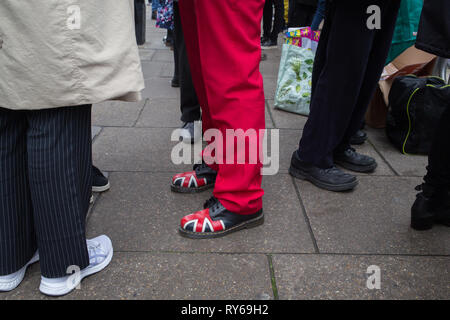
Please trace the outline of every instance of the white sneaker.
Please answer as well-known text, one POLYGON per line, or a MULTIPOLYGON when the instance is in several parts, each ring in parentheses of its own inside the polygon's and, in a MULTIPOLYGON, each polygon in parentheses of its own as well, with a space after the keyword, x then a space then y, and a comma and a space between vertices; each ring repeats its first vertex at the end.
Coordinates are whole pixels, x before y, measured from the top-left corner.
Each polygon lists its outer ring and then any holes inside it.
POLYGON ((180 131, 180 141, 182 141, 186 143, 192 144, 200 140, 202 136, 202 122, 200 121, 196 121, 192 122, 186 122, 183 126, 180 131))
POLYGON ((44 294, 51 296, 60 296, 68 294, 78 286, 84 278, 101 271, 110 264, 113 254, 113 249, 111 240, 107 236, 103 235, 87 241, 88 252, 89 252, 90 265, 84 269, 80 271, 79 275, 73 274, 65 277, 57 278, 51 278, 41 277, 40 291, 44 294))
POLYGON ((0 276, 0 291, 10 291, 16 288, 17 288, 24 278, 28 266, 29 266, 39 261, 39 254, 37 250, 36 252, 30 261, 23 267, 18 271, 14 273, 4 276, 0 276))

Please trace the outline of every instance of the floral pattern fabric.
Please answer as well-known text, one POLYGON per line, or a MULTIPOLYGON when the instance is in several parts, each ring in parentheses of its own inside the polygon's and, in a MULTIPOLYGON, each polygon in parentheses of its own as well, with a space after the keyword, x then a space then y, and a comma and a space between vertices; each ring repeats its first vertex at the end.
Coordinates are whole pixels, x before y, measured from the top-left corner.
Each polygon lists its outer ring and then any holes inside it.
POLYGON ((160 6, 158 7, 157 14, 157 18, 156 27, 161 28, 172 30, 173 30, 174 26, 173 2, 173 1, 174 0, 159 0, 160 2, 160 6))

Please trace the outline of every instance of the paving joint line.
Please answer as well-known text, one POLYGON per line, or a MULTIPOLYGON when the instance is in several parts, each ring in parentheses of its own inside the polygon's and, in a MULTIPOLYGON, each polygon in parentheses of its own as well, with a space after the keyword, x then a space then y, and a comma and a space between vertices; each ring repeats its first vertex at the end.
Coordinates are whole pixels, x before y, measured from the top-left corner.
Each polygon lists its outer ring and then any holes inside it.
POLYGON ((275 273, 272 256, 269 253, 267 256, 269 268, 270 275, 272 288, 274 300, 279 300, 278 288, 277 287, 275 273))
POLYGON ((304 219, 306 223, 313 243, 314 249, 317 254, 321 254, 313 231, 311 225, 309 218, 307 215, 306 209, 304 205, 303 201, 301 197, 300 192, 293 176, 291 179, 301 207, 304 219))
POLYGON ((396 176, 401 176, 393 167, 387 160, 384 156, 378 149, 375 145, 371 140, 369 137, 368 140, 367 140, 377 153, 387 165, 392 171, 396 176))

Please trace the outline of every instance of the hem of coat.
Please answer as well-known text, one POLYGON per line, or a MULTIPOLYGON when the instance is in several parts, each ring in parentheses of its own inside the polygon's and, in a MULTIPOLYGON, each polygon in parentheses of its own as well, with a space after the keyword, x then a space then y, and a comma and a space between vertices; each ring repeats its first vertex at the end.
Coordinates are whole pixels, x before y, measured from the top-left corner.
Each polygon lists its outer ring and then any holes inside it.
POLYGON ((16 111, 30 111, 52 109, 78 106, 87 105, 91 105, 101 103, 107 101, 113 101, 134 102, 138 102, 142 100, 142 90, 129 92, 123 95, 114 97, 103 97, 88 99, 81 99, 76 102, 72 101, 62 102, 58 104, 53 103, 45 104, 39 104, 27 107, 22 105, 15 108, 13 107, 7 107, 0 104, 0 108, 16 111))
POLYGON ((438 48, 434 46, 422 43, 418 41, 416 41, 415 46, 416 48, 427 52, 435 55, 439 57, 450 59, 450 48, 438 48))

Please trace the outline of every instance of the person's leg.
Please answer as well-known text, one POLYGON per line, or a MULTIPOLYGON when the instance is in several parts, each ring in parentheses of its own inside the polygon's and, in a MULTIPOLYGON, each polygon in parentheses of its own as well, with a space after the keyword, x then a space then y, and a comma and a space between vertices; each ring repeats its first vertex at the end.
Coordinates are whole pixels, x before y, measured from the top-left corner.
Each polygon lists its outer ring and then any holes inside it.
POLYGON ((382 27, 380 30, 376 30, 365 72, 361 87, 359 91, 358 98, 345 133, 337 149, 344 150, 350 146, 350 141, 357 131, 361 129, 366 111, 375 91, 378 82, 381 76, 391 45, 398 12, 400 5, 400 1, 380 0, 376 3, 380 6, 381 12, 381 23, 382 27))
MULTIPOLYGON (((259 71, 260 55, 260 38, 261 30, 260 25, 264 1, 260 0, 234 1, 230 2, 222 1, 196 0, 197 22, 202 71, 213 127, 219 130, 225 138, 227 129, 255 130, 259 138, 259 130, 265 129, 264 99, 263 80, 259 71), (223 29, 224 24, 229 27, 223 29)), ((235 164, 219 164, 219 168, 214 191, 214 196, 229 210, 238 214, 250 214, 256 212, 262 208, 261 165, 258 152, 258 160, 256 164, 235 164)), ((248 144, 244 150, 239 150, 239 153, 245 153, 248 159, 251 149, 248 144)), ((237 156, 235 151, 234 163, 237 156)))
POLYGON ((67 268, 72 265, 83 269, 89 265, 89 257, 86 243, 85 226, 85 221, 92 189, 91 122, 91 105, 72 107, 34 111, 27 112, 29 126, 28 133, 28 171, 37 237, 41 261, 40 267, 42 275, 47 278, 57 278, 67 276, 67 268))
POLYGON ((411 209, 411 227, 417 230, 427 230, 432 228, 434 224, 442 224, 450 227, 450 128, 449 124, 450 118, 450 107, 448 107, 441 117, 440 121, 435 133, 428 159, 427 173, 424 178, 424 183, 416 188, 420 193, 417 194, 416 199, 411 209))
POLYGON ((314 97, 316 86, 317 88, 317 83, 327 60, 327 49, 329 36, 332 29, 332 23, 334 11, 334 8, 326 7, 325 14, 325 19, 323 28, 321 32, 319 42, 315 56, 312 76, 311 93, 311 102, 314 97))
POLYGON ((311 29, 314 30, 318 30, 321 23, 325 16, 326 4, 326 0, 319 0, 315 15, 311 24, 311 29))
POLYGON ((179 3, 180 14, 182 23, 182 27, 191 74, 191 77, 194 84, 196 94, 200 103, 202 114, 202 126, 203 132, 212 127, 209 109, 209 103, 207 97, 203 75, 204 72, 201 60, 200 51, 200 42, 198 34, 198 25, 197 21, 200 17, 197 18, 198 13, 195 6, 197 0, 184 0, 179 3))
POLYGON ((179 48, 177 45, 177 40, 176 31, 174 28, 173 33, 173 47, 174 67, 174 73, 173 77, 171 81, 171 86, 176 88, 180 86, 180 73, 179 54, 179 48))
MULTIPOLYGON (((184 43, 186 47, 185 54, 188 58, 188 62, 191 73, 191 77, 186 80, 192 80, 195 88, 196 95, 200 103, 201 108, 202 128, 204 132, 213 127, 209 107, 209 102, 204 82, 203 73, 202 57, 200 53, 200 44, 198 26, 198 13, 196 9, 196 0, 184 0, 179 2, 178 7, 181 19, 183 36, 185 40, 184 43)), ((214 187, 216 176, 219 169, 218 165, 214 164, 207 165, 204 161, 203 163, 194 165, 194 170, 189 172, 185 172, 172 176, 171 190, 175 192, 186 193, 195 193, 204 191, 214 187)))
MULTIPOLYGON (((23 112, 9 110, 0 108, 0 230, 0 277, 14 273, 25 266, 33 256, 37 249, 37 243, 34 228, 33 210, 29 188, 27 165, 27 141, 26 137, 27 127, 26 119, 23 112)), ((0 291, 8 291, 13 289, 18 285, 3 283, 0 278, 0 291)))
POLYGON ((273 2, 275 9, 275 16, 272 33, 271 34, 271 40, 276 41, 277 41, 279 33, 281 33, 283 29, 284 25, 284 0, 273 0, 273 2))
POLYGON ((428 160, 427 174, 424 178, 425 182, 435 188, 450 190, 450 125, 449 127, 450 119, 450 107, 448 107, 441 117, 439 124, 437 128, 429 155, 428 160))
POLYGON ((272 27, 273 11, 273 1, 275 0, 265 0, 265 2, 263 12, 263 38, 268 40, 271 36, 272 27))
POLYGON ((175 30, 174 28, 175 45, 177 49, 180 74, 181 112, 181 121, 186 122, 191 122, 200 120, 201 116, 200 111, 200 106, 192 78, 186 46, 183 31, 178 3, 174 1, 174 20, 175 30))
POLYGON ((372 43, 376 32, 368 29, 366 25, 366 9, 370 1, 355 2, 346 0, 336 2, 332 5, 330 15, 325 19, 329 20, 325 26, 324 34, 328 34, 325 48, 323 43, 319 46, 326 51, 324 64, 316 81, 311 104, 311 112, 305 126, 299 148, 299 156, 301 160, 321 168, 329 168, 333 166, 333 152, 344 136, 352 116, 357 101, 372 47, 372 43), (347 30, 352 30, 352 41, 359 44, 350 50, 347 45, 348 37, 347 30), (341 79, 345 74, 345 82, 341 79))

